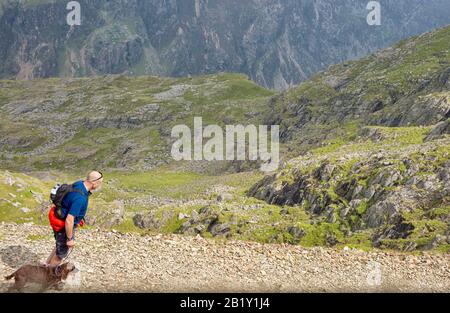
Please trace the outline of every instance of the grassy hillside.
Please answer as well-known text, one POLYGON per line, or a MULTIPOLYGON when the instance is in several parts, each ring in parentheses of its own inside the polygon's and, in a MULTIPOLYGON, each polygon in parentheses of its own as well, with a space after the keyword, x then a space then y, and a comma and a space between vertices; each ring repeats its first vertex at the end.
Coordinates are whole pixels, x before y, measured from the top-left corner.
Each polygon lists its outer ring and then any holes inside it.
POLYGON ((257 123, 261 112, 272 92, 262 88, 249 81, 245 76, 234 74, 223 74, 180 79, 167 79, 152 77, 143 77, 131 78, 123 76, 112 76, 70 80, 52 79, 29 81, 0 81, 0 114, 2 121, 0 128, 0 158, 3 168, 22 170, 48 169, 65 170, 88 168, 119 168, 148 169, 170 162, 171 134, 172 127, 179 124, 193 125, 194 116, 201 116, 205 125, 210 124, 243 124, 257 123))

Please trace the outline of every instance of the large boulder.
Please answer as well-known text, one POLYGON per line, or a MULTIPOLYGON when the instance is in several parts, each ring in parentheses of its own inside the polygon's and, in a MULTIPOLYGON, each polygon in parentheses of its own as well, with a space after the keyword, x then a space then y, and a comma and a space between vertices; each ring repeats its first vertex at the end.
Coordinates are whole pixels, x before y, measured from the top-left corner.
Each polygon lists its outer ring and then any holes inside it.
POLYGON ((143 229, 151 230, 155 230, 159 228, 160 226, 160 222, 156 217, 153 212, 147 213, 149 214, 137 213, 133 218, 133 222, 136 227, 143 229))
POLYGON ((450 119, 446 119, 448 120, 439 123, 433 128, 426 138, 426 142, 427 141, 435 140, 441 138, 446 134, 450 134, 450 119))
POLYGON ((208 232, 214 236, 229 236, 231 229, 231 225, 228 223, 224 223, 220 222, 219 218, 219 214, 210 207, 208 206, 202 208, 198 211, 193 211, 189 220, 183 223, 178 232, 179 233, 192 235, 201 234, 208 232))

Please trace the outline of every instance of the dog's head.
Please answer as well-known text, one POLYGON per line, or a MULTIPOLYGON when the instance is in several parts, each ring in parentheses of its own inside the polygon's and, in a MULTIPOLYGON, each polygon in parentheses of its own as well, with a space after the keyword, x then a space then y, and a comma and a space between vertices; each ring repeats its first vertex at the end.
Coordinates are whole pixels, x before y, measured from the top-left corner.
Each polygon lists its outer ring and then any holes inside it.
POLYGON ((73 273, 74 275, 77 271, 78 273, 78 270, 73 263, 68 262, 68 263, 61 264, 57 270, 58 274, 58 276, 60 275, 62 280, 66 280, 69 274, 73 273))

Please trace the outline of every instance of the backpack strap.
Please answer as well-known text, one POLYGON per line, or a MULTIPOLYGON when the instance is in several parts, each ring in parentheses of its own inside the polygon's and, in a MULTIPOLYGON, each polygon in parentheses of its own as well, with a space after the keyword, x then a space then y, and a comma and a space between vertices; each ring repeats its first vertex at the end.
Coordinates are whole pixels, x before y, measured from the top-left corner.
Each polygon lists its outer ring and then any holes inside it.
MULTIPOLYGON (((83 196, 84 196, 84 193, 80 190, 75 188, 74 185, 74 184, 71 185, 72 189, 72 190, 66 194, 64 198, 67 197, 68 194, 72 192, 75 192, 83 196)), ((64 220, 67 218, 67 213, 66 216, 62 216, 62 209, 64 208, 60 207, 60 212, 56 213, 61 216, 60 217, 64 220)))
POLYGON ((81 194, 83 197, 84 195, 84 194, 81 190, 74 188, 73 189, 71 192, 75 192, 81 194))

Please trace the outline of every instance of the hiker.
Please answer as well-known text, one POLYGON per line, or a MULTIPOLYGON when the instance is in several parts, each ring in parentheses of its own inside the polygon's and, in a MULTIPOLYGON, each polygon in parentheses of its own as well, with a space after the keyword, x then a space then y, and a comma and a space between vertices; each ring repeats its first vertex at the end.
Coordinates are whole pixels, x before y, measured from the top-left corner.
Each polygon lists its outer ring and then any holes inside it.
MULTIPOLYGON (((76 227, 84 225, 84 220, 88 207, 88 203, 91 192, 100 190, 103 182, 103 174, 97 171, 93 171, 88 174, 86 180, 77 182, 70 186, 72 191, 67 193, 62 200, 61 205, 61 211, 63 220, 59 219, 59 222, 62 224, 60 228, 55 228, 52 224, 55 239, 56 241, 56 246, 48 258, 45 265, 50 266, 57 266, 68 256, 69 252, 75 245, 75 239, 74 234, 76 227)), ((55 210, 54 206, 51 210, 55 210)))

